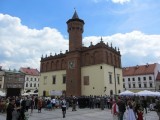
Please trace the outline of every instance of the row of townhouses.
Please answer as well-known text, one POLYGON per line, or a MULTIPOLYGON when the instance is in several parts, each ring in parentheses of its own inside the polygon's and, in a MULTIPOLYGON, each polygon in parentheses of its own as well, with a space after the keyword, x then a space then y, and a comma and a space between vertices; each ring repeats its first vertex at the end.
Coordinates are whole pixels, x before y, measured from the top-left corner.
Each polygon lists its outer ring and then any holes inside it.
POLYGON ((0 69, 0 90, 6 93, 8 95, 6 96, 21 95, 22 93, 29 92, 38 92, 39 82, 39 78, 40 74, 38 70, 37 69, 29 68, 30 67, 26 68, 20 68, 20 70, 18 71, 14 69, 15 70, 6 70, 2 69, 2 66, 0 69))
MULTIPOLYGON (((42 78, 40 75, 39 71, 36 69, 31 68, 27 67, 29 68, 22 68, 21 67, 19 71, 13 70, 4 70, 0 67, 0 90, 6 93, 8 93, 8 96, 14 94, 18 95, 27 92, 38 92, 40 88, 40 90, 47 90, 48 88, 48 92, 55 91, 59 91, 63 92, 65 89, 60 87, 62 85, 66 86, 66 75, 63 74, 61 84, 59 83, 60 81, 58 77, 57 79, 58 76, 52 74, 52 80, 48 81, 47 82, 47 77, 49 77, 50 76, 46 76, 46 78, 42 78), (43 87, 39 88, 39 84, 42 84, 43 87)), ((115 85, 114 76, 109 76, 109 81, 104 90, 105 95, 109 95, 118 94, 123 91, 128 90, 135 92, 141 91, 144 90, 156 91, 160 91, 160 66, 157 62, 153 64, 139 65, 135 66, 127 67, 122 68, 122 77, 123 79, 118 78, 118 75, 116 79, 117 80, 116 84, 118 85, 123 85, 123 89, 121 90, 117 90, 117 94, 110 91, 107 92, 107 88, 113 83, 115 87, 111 89, 115 90, 116 85, 115 85)), ((88 94, 96 94, 91 92, 99 85, 95 85, 94 87, 95 87, 92 91, 88 91, 88 94)), ((88 81, 84 84, 89 85, 89 81, 88 81)), ((97 91, 98 94, 95 95, 99 95, 101 91, 97 91)), ((44 96, 50 96, 49 92, 48 94, 45 95, 44 96)), ((38 93, 42 96, 44 95, 43 94, 38 93)), ((100 83, 95 83, 98 84, 100 83)))

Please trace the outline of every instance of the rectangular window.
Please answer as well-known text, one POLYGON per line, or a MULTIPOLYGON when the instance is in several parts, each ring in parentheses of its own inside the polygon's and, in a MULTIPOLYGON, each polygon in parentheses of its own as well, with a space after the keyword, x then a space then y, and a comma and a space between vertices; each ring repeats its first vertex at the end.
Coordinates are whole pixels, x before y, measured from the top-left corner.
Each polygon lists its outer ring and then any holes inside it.
POLYGON ((123 84, 123 88, 125 88, 125 84, 123 84))
POLYGON ((139 84, 139 88, 141 88, 141 84, 139 84))
POLYGON ((147 86, 146 82, 145 84, 144 82, 144 88, 148 87, 147 86))
POLYGON ((133 88, 135 88, 135 84, 133 84, 133 88))
POLYGON ((146 77, 143 77, 143 80, 146 80, 146 77))
POLYGON ((109 83, 112 84, 112 73, 109 73, 109 83))
POLYGON ((47 84, 47 76, 44 76, 44 85, 47 84))
POLYGON ((130 81, 130 78, 128 78, 128 81, 130 81))
POLYGON ((129 88, 131 88, 131 84, 128 84, 129 88))
POLYGON ((138 77, 138 81, 142 80, 140 79, 142 78, 138 77))
POLYGON ((135 78, 132 78, 132 81, 135 81, 135 78))
POLYGON ((153 77, 149 76, 149 80, 152 80, 152 78, 153 77))
POLYGON ((66 75, 63 75, 63 84, 67 83, 66 82, 66 75))
POLYGON ((0 81, 2 81, 2 77, 0 77, 0 81))
POLYGON ((36 77, 35 80, 36 82, 36 77))
POLYGON ((152 83, 150 83, 150 87, 153 87, 152 83))
POLYGON ((1 83, 0 85, 0 89, 2 87, 1 83))
POLYGON ((89 76, 85 76, 83 77, 84 81, 84 85, 89 85, 89 76))
POLYGON ((56 84, 56 76, 52 76, 52 84, 56 84))
POLYGON ((32 82, 32 77, 31 80, 32 82))
POLYGON ((123 82, 125 82, 125 79, 123 77, 123 82))
POLYGON ((119 85, 120 83, 120 76, 121 75, 117 74, 117 81, 119 85))

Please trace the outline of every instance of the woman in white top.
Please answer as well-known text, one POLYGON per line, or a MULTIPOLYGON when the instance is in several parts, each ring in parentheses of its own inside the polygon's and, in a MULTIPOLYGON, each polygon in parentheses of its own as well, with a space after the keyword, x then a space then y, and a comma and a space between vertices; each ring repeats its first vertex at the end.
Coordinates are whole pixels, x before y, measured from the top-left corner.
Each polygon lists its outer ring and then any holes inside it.
POLYGON ((135 115, 133 111, 133 107, 131 103, 131 101, 128 102, 127 111, 127 116, 126 120, 136 120, 136 119, 135 115))

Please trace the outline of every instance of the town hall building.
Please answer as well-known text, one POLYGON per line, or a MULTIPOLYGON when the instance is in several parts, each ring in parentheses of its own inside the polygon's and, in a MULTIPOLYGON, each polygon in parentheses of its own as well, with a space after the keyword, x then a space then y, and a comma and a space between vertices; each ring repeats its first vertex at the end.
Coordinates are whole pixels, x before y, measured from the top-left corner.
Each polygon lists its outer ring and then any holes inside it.
POLYGON ((43 57, 41 57, 40 66, 40 75, 41 73, 39 84, 39 96, 48 96, 53 95, 50 93, 61 93, 67 96, 75 95, 73 96, 90 95, 110 95, 119 94, 123 89, 122 73, 121 62, 121 55, 119 49, 113 47, 103 42, 102 37, 100 42, 93 46, 92 41, 89 47, 82 46, 82 35, 84 31, 84 20, 80 19, 76 11, 75 11, 72 18, 67 21, 67 30, 69 34, 69 50, 66 50, 66 52, 55 55, 51 55, 43 57))

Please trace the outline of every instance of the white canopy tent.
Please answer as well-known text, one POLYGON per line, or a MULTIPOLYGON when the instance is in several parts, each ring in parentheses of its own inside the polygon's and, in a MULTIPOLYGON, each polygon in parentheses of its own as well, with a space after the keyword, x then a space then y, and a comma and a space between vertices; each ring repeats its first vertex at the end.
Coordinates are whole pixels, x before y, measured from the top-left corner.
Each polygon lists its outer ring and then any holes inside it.
POLYGON ((120 93, 120 95, 125 96, 134 96, 135 94, 135 93, 128 90, 125 91, 120 93))
POLYGON ((136 95, 139 96, 156 96, 156 93, 151 91, 145 90, 143 91, 137 92, 136 95))
POLYGON ((23 93, 22 96, 27 96, 31 94, 28 93, 23 93))
POLYGON ((38 95, 38 93, 29 92, 28 94, 31 95, 38 95))
POLYGON ((154 96, 160 96, 160 92, 156 92, 158 91, 154 92, 153 91, 154 96))
POLYGON ((4 92, 0 91, 0 96, 6 96, 6 94, 4 92))

